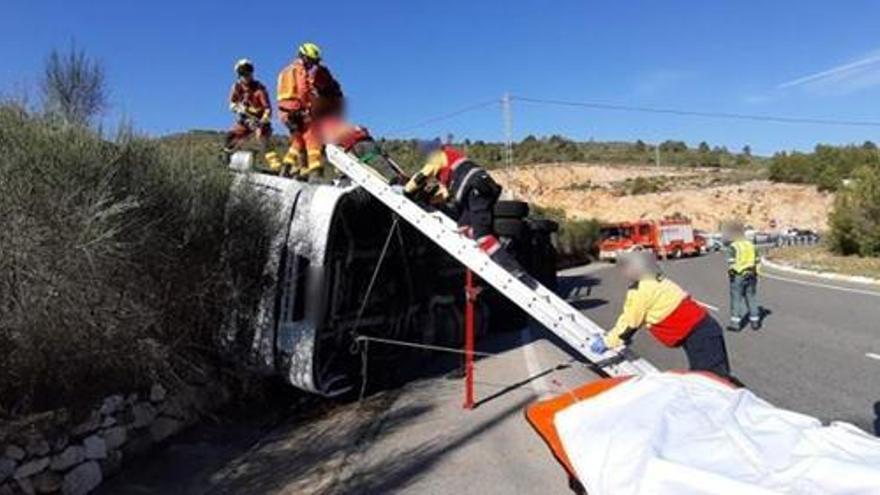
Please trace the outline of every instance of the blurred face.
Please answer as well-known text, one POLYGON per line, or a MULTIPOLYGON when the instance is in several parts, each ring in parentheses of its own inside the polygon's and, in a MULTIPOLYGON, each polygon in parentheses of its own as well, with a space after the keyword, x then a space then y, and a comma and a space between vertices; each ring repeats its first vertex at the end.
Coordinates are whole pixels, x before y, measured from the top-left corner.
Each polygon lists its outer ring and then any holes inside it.
POLYGON ((252 81, 253 79, 253 73, 252 71, 249 71, 245 72, 241 72, 239 76, 239 80, 244 83, 248 83, 252 81))
POLYGON ((622 274, 626 279, 632 282, 639 281, 641 278, 641 274, 633 262, 624 261, 620 263, 619 267, 622 274))
POLYGON ((303 59, 304 65, 308 68, 310 68, 317 64, 318 60, 310 58, 305 56, 301 56, 302 61, 303 59))

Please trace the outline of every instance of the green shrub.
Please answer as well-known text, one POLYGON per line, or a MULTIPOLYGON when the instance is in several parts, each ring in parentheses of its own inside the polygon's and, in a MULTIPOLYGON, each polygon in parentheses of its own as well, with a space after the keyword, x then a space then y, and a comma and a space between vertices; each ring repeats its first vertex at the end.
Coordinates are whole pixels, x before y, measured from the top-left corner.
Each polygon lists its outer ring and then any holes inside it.
POLYGON ((880 255, 880 170, 872 166, 863 166, 854 173, 852 180, 846 188, 838 191, 833 210, 829 216, 830 230, 828 241, 830 249, 839 254, 847 255, 876 256, 880 255))
POLYGON ((265 243, 273 228, 263 210, 269 207, 255 200, 242 202, 226 212, 230 178, 216 160, 216 154, 185 146, 165 145, 124 132, 111 143, 88 129, 34 117, 9 105, 0 108, 0 310, 0 415, 13 415, 87 402, 104 394, 127 389, 164 374, 180 374, 210 347, 232 293, 227 278, 230 270, 237 279, 260 280, 265 243), (227 232, 226 215, 231 219, 247 218, 246 229, 227 232), (254 259, 252 264, 227 265, 227 259, 254 259), (232 245, 238 252, 224 253, 232 245))
POLYGON ((567 217, 565 211, 560 208, 532 205, 532 211, 535 216, 556 221, 561 225, 555 240, 556 248, 558 253, 560 266, 568 266, 589 261, 596 252, 597 244, 599 240, 601 223, 593 219, 571 219, 567 217))
POLYGON ((638 195, 655 193, 668 190, 667 178, 661 176, 655 177, 650 177, 641 176, 633 178, 629 178, 616 185, 615 190, 619 195, 638 195))
POLYGON ((777 153, 772 159, 769 168, 771 180, 780 182, 816 184, 820 189, 834 191, 839 189, 843 184, 845 180, 852 177, 855 171, 865 166, 876 167, 880 166, 880 156, 874 143, 868 141, 860 146, 847 146, 837 147, 825 145, 817 145, 812 153, 790 152, 777 153))

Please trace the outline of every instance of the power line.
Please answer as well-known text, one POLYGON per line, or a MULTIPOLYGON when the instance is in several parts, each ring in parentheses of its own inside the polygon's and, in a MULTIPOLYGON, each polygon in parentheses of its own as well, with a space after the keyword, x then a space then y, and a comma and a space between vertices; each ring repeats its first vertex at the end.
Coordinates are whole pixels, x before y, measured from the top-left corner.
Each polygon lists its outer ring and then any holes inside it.
POLYGON ((732 113, 697 111, 666 108, 647 107, 605 103, 593 102, 582 102, 536 98, 520 96, 510 96, 511 100, 528 103, 575 107, 580 107, 605 110, 649 113, 731 120, 739 120, 795 124, 827 125, 865 127, 880 127, 880 122, 873 121, 844 120, 821 118, 810 118, 732 113))
POLYGON ((392 131, 386 134, 388 136, 394 136, 405 132, 423 127, 438 122, 444 121, 458 116, 467 113, 487 107, 500 104, 500 100, 496 99, 492 99, 464 107, 454 111, 426 119, 406 127, 401 128, 392 131))

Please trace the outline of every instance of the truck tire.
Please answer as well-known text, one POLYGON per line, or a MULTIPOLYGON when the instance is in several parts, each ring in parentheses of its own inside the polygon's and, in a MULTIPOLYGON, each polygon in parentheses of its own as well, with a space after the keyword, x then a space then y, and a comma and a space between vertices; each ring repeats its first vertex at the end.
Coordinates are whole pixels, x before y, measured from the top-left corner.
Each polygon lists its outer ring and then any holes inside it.
POLYGON ((494 205, 494 215, 498 218, 503 218, 522 219, 529 215, 529 206, 527 202, 511 200, 499 201, 494 205))
POLYGON ((515 239, 521 238, 526 229, 526 225, 524 221, 520 219, 510 218, 496 218, 493 224, 493 228, 496 235, 515 239))
POLYGON ((559 228, 559 224, 553 220, 541 219, 532 219, 530 221, 533 229, 541 232, 552 233, 558 232, 559 228))

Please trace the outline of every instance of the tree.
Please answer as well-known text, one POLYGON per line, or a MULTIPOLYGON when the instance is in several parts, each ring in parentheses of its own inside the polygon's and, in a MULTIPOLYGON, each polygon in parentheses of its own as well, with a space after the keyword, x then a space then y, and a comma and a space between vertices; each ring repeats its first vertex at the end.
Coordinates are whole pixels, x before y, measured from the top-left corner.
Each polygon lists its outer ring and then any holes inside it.
POLYGON ((43 77, 41 83, 44 110, 47 114, 57 117, 70 124, 87 126, 91 124, 95 118, 104 112, 109 106, 109 99, 104 68, 100 61, 89 56, 85 52, 72 44, 66 53, 53 49, 45 61, 43 77))
POLYGON ((699 143, 698 147, 698 151, 701 153, 709 153, 711 150, 710 146, 704 141, 703 141, 699 143))
POLYGON ((635 146, 635 150, 640 153, 645 153, 643 152, 647 151, 647 147, 645 143, 640 139, 636 141, 635 146))
POLYGON ((832 212, 829 217, 830 229, 829 244, 833 251, 846 255, 855 254, 863 256, 880 256, 880 170, 867 164, 854 172, 852 183, 839 192, 832 212))
POLYGON ((687 145, 682 141, 665 140, 660 146, 660 150, 663 152, 670 152, 674 153, 687 151, 687 145))
POLYGON ((752 154, 752 151, 750 145, 746 144, 742 149, 742 153, 745 157, 750 158, 752 154))

